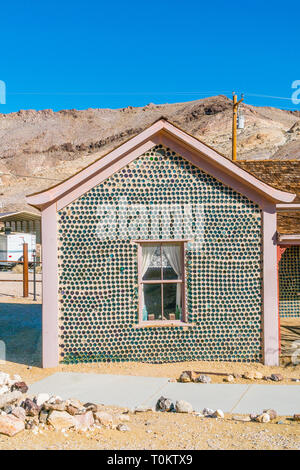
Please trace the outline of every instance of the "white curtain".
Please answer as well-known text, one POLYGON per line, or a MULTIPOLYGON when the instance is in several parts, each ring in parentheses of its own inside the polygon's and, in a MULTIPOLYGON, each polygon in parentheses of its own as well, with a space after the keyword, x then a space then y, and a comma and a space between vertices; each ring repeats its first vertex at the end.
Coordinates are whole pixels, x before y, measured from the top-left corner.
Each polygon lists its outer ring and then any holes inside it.
MULTIPOLYGON (((164 246, 163 247, 163 251, 168 260, 168 261, 175 272, 178 276, 179 279, 182 279, 182 271, 181 252, 181 248, 178 246, 166 245, 164 246)), ((182 287, 181 283, 177 283, 176 296, 176 308, 177 306, 181 312, 181 297, 182 287)))
MULTIPOLYGON (((142 249, 142 279, 149 267, 153 256, 157 247, 158 246, 143 246, 142 249)), ((147 319, 147 311, 144 299, 144 288, 142 285, 142 295, 143 315, 143 320, 146 321, 147 319)))
POLYGON ((150 265, 151 260, 157 247, 158 246, 143 246, 142 249, 142 277, 144 276, 146 272, 150 265))

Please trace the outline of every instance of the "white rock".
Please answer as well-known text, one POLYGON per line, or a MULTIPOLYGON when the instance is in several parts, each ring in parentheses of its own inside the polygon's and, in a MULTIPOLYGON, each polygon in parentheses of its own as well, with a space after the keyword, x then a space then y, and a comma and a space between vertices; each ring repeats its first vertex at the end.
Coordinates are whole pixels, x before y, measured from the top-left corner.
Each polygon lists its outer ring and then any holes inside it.
POLYGON ((118 430, 123 432, 130 431, 129 425, 128 427, 126 424, 119 424, 117 427, 118 430))
POLYGON ((7 384, 10 389, 17 381, 12 379, 8 379, 7 384))
POLYGON ((48 399, 48 403, 50 404, 54 404, 56 401, 61 402, 63 401, 61 397, 59 396, 53 395, 48 399))
POLYGON ((24 421, 25 421, 26 415, 25 409, 22 407, 18 406, 13 409, 11 414, 24 421))
POLYGON ((17 401, 22 397, 22 393, 18 391, 12 391, 14 392, 10 392, 2 394, 2 396, 0 393, 0 409, 6 406, 7 405, 17 401))
POLYGON ((112 426, 113 422, 113 416, 109 413, 102 411, 94 413, 94 417, 96 422, 104 426, 108 427, 112 426))
POLYGON ((225 377, 224 381, 230 383, 236 382, 235 381, 235 379, 233 375, 227 375, 229 376, 225 377))
POLYGON ((209 376, 205 375, 201 375, 197 377, 195 381, 198 382, 202 383, 207 384, 211 382, 211 378, 209 376))
POLYGON ((219 418, 224 419, 224 413, 221 409, 217 409, 213 414, 212 417, 215 418, 219 418))
POLYGON ((251 420, 250 416, 245 416, 235 415, 231 418, 236 421, 246 422, 250 422, 251 420))
POLYGON ((214 411, 214 410, 208 408, 204 408, 202 412, 202 413, 205 417, 209 417, 213 415, 214 411))
POLYGON ((257 417, 256 420, 257 422, 264 423, 268 423, 270 420, 270 415, 267 413, 263 413, 257 417))
POLYGON ((254 378, 258 380, 262 380, 263 378, 263 374, 261 372, 257 371, 255 371, 254 374, 254 378))
POLYGON ((152 407, 142 406, 140 405, 138 406, 131 411, 135 413, 144 412, 154 411, 156 410, 152 407))
POLYGON ((41 393, 37 395, 36 400, 36 404, 39 406, 43 405, 46 402, 50 399, 50 395, 46 393, 41 393))
POLYGON ((66 412, 62 411, 52 411, 49 415, 48 420, 47 418, 47 423, 52 425, 56 430, 65 430, 75 426, 76 422, 74 418, 66 412))
POLYGON ((9 387, 6 385, 4 385, 0 387, 0 395, 2 395, 8 392, 9 392, 9 387))
POLYGON ((0 386, 5 385, 9 382, 8 381, 10 378, 9 374, 2 372, 0 372, 0 386))
POLYGON ((0 419, 0 434, 3 434, 11 437, 20 432, 24 430, 25 426, 23 421, 12 415, 7 415, 5 416, 1 416, 0 419))
POLYGON ((93 411, 89 411, 84 414, 76 415, 75 414, 74 419, 76 423, 76 429, 84 431, 89 429, 94 423, 93 411))
POLYGON ((175 404, 176 410, 176 412, 181 413, 192 413, 193 411, 193 406, 189 403, 183 400, 178 400, 180 401, 176 401, 176 406, 175 404))

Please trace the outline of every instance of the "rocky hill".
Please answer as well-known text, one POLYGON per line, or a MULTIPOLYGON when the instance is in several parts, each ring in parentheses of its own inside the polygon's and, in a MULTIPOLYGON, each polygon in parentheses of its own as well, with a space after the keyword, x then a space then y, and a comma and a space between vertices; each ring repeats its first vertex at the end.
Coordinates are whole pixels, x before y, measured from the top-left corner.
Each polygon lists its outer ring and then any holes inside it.
MULTIPOLYGON (((230 158, 231 150, 232 103, 226 96, 217 96, 190 102, 158 105, 150 104, 144 107, 116 109, 63 110, 56 112, 49 110, 36 111, 30 110, 7 114, 0 114, 0 169, 1 174, 0 199, 2 206, 0 211, 26 209, 25 195, 48 187, 76 172, 100 156, 142 130, 163 115, 182 128, 218 150, 230 158)), ((292 112, 269 107, 259 107, 243 104, 242 108, 245 116, 245 130, 238 130, 238 160, 284 159, 300 159, 300 112, 292 112)))

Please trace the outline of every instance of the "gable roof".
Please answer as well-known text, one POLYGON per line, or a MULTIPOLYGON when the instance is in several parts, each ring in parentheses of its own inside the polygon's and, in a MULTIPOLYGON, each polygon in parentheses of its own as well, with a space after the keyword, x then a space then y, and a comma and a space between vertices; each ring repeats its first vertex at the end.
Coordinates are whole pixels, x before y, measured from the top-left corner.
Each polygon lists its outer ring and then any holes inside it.
POLYGON ((122 168, 157 144, 161 143, 176 151, 194 164, 221 181, 247 196, 247 191, 257 194, 260 199, 276 202, 289 203, 294 200, 295 194, 282 191, 267 184, 261 180, 201 141, 182 130, 164 118, 161 118, 143 131, 130 139, 66 180, 43 191, 29 195, 26 199, 29 204, 41 210, 56 202, 58 210, 64 207, 122 168), (231 183, 235 183, 234 187, 231 183))

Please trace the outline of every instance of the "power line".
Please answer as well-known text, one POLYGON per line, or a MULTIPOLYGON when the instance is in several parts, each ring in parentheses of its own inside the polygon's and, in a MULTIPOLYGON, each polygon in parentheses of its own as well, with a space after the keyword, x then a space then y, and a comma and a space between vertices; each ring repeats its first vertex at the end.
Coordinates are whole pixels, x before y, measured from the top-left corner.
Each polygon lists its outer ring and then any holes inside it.
POLYGON ((284 97, 268 95, 261 94, 245 93, 245 95, 254 97, 267 98, 274 99, 285 100, 292 101, 292 97, 284 97))
MULTIPOLYGON (((224 90, 202 91, 190 91, 184 90, 182 91, 148 91, 132 92, 128 91, 110 92, 82 92, 78 91, 72 92, 50 92, 46 91, 40 92, 10 92, 6 94, 11 95, 33 95, 70 96, 97 96, 95 95, 104 96, 130 96, 153 95, 202 95, 219 94, 223 94, 232 93, 232 90, 224 90)), ((244 95, 254 97, 275 99, 292 101, 292 97, 283 97, 281 96, 244 92, 244 95)), ((238 93, 242 93, 239 90, 238 93)))
POLYGON ((130 96, 153 95, 182 95, 193 94, 202 95, 217 94, 221 94, 232 93, 229 90, 225 91, 216 90, 218 91, 208 91, 204 92, 194 91, 163 91, 158 92, 154 91, 129 92, 124 91, 118 92, 10 92, 6 95, 35 95, 68 96, 97 96, 95 95, 104 96, 130 96))

